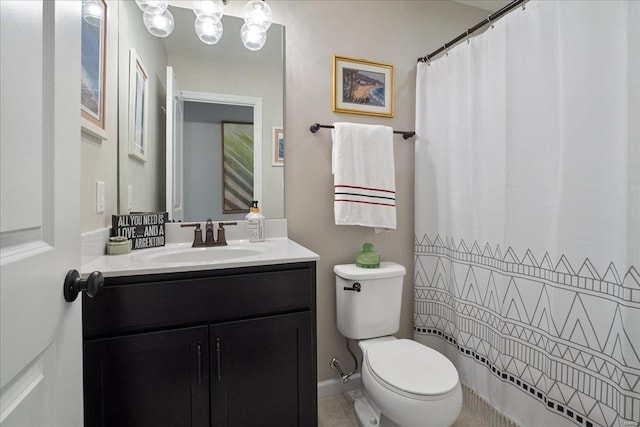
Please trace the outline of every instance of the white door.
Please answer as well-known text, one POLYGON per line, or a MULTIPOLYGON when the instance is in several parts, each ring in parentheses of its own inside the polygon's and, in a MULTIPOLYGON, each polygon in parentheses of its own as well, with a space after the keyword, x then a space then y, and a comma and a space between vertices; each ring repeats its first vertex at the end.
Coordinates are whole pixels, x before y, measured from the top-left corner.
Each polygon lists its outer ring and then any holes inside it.
POLYGON ((167 107, 166 118, 166 199, 167 211, 173 221, 184 221, 183 191, 183 135, 184 107, 180 89, 174 72, 172 66, 167 66, 167 76, 166 105, 167 107))
POLYGON ((0 0, 0 89, 1 93, 0 128, 1 195, 0 202, 0 422, 1 426, 79 426, 83 425, 82 390, 81 302, 67 303, 63 298, 63 281, 68 270, 80 268, 80 124, 79 117, 80 95, 80 45, 81 1, 23 1, 0 0))

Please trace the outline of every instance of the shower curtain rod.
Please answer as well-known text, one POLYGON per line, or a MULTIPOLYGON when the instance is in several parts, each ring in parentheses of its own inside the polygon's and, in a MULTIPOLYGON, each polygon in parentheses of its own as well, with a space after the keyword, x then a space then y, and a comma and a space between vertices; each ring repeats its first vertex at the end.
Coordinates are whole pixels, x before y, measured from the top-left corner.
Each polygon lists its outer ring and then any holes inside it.
MULTIPOLYGON (((312 133, 316 133, 320 128, 332 128, 333 130, 334 126, 332 125, 322 125, 318 123, 315 123, 310 126, 310 130, 312 133)), ((395 131, 394 129, 393 133, 396 134, 402 134, 402 135, 405 140, 415 136, 415 131, 395 131)))
POLYGON ((429 54, 423 57, 418 58, 418 62, 429 62, 431 58, 432 58, 468 37, 472 34, 486 25, 496 20, 513 9, 529 0, 514 0, 496 12, 490 15, 484 20, 470 28, 466 31, 429 54))

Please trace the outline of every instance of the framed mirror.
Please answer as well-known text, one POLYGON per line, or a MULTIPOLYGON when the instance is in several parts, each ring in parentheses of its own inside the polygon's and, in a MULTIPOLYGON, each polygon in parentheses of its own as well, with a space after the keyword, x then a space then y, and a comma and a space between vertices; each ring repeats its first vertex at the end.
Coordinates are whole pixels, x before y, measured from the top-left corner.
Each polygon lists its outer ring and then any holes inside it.
POLYGON ((143 24, 142 13, 134 2, 119 2, 118 110, 119 132, 118 165, 118 212, 122 214, 134 211, 168 211, 172 220, 199 221, 210 217, 219 220, 243 219, 246 214, 239 208, 225 210, 223 205, 224 169, 222 122, 252 122, 254 130, 254 155, 253 162, 254 196, 259 202, 262 213, 268 218, 284 218, 284 183, 282 162, 274 162, 272 157, 282 139, 274 138, 274 129, 283 129, 284 71, 284 27, 275 23, 268 29, 266 45, 260 51, 251 51, 245 48, 240 38, 242 18, 224 15, 222 20, 224 32, 220 41, 214 45, 201 43, 194 30, 195 13, 189 8, 169 6, 175 22, 174 31, 167 38, 158 38, 150 34, 143 24), (131 57, 135 57, 147 74, 144 124, 145 146, 144 157, 131 153, 130 144, 131 127, 130 100, 131 57), (183 120, 176 124, 176 114, 183 120), (168 66, 173 73, 167 78, 168 66))

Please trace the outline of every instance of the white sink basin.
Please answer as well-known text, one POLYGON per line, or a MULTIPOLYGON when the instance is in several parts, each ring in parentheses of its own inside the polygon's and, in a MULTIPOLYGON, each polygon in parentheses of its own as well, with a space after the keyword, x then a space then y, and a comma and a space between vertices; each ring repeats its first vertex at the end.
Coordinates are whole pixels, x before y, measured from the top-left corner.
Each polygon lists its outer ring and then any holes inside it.
POLYGON ((136 258, 140 261, 153 264, 175 264, 198 263, 208 263, 226 260, 241 259, 262 254, 263 250, 256 249, 239 246, 219 246, 217 247, 190 247, 166 248, 152 252, 137 255, 136 258))
POLYGON ((287 238, 272 238, 262 242, 253 243, 246 240, 228 240, 228 246, 191 248, 191 243, 168 243, 163 247, 135 250, 128 254, 113 256, 102 256, 83 265, 81 274, 86 276, 93 271, 101 271, 105 277, 114 277, 134 275, 197 271, 216 269, 234 268, 314 261, 318 259, 318 255, 287 238))

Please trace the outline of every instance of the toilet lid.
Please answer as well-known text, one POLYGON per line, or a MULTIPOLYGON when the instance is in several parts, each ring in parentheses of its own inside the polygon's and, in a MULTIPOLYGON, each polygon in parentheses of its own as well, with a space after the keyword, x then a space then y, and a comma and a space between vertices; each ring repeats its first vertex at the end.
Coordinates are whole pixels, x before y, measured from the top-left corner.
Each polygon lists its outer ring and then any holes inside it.
POLYGON ((366 352, 366 360, 373 373, 383 381, 392 387, 411 394, 430 396, 443 394, 452 390, 458 384, 458 374, 453 364, 442 354, 428 347, 411 340, 400 339, 377 343, 369 347, 366 352))

